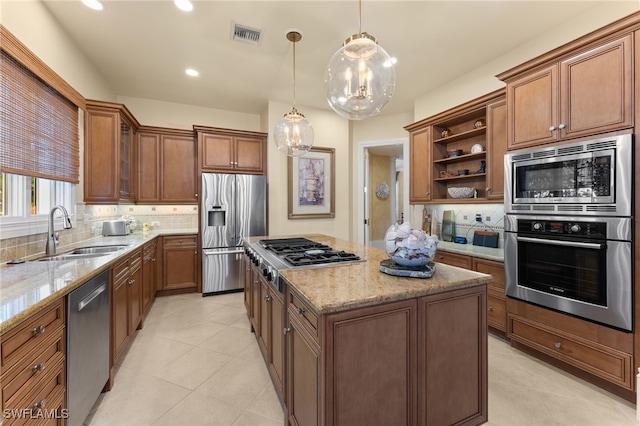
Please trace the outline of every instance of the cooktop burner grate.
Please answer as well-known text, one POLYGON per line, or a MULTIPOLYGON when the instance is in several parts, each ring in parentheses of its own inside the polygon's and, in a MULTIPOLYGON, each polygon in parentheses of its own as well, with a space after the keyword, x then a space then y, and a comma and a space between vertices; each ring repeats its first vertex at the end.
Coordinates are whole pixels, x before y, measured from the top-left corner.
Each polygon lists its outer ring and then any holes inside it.
POLYGON ((352 253, 335 250, 329 246, 304 238, 286 238, 284 239, 274 239, 260 240, 259 244, 267 250, 272 252, 285 261, 294 267, 303 266, 363 261, 360 257, 352 253))
POLYGON ((304 253, 285 255, 283 258, 288 262, 294 266, 298 266, 313 265, 335 263, 361 261, 360 257, 352 253, 345 252, 343 251, 329 250, 318 252, 312 250, 304 253))

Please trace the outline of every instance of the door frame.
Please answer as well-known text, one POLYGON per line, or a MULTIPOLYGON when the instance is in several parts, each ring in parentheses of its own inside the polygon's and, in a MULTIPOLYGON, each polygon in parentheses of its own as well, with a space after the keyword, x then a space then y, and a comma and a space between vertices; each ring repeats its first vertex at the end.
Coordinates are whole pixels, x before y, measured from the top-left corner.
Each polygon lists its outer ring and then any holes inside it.
POLYGON ((357 242, 366 245, 365 241, 366 237, 364 221, 366 217, 366 211, 370 197, 373 189, 366 187, 366 180, 365 173, 368 173, 368 156, 364 154, 368 148, 392 145, 402 145, 403 159, 403 198, 402 202, 405 218, 410 217, 409 192, 409 172, 408 168, 409 162, 409 138, 403 138, 373 141, 359 142, 357 146, 357 180, 356 203, 357 207, 356 211, 357 219, 357 242))

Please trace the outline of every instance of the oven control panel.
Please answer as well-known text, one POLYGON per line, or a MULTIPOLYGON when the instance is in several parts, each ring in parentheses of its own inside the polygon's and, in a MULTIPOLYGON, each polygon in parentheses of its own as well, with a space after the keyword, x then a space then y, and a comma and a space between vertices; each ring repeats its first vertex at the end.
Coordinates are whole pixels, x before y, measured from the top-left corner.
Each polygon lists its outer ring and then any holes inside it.
POLYGON ((517 224, 517 233, 530 233, 546 235, 558 235, 583 237, 605 239, 606 235, 607 223, 603 222, 571 221, 529 219, 518 219, 517 224))

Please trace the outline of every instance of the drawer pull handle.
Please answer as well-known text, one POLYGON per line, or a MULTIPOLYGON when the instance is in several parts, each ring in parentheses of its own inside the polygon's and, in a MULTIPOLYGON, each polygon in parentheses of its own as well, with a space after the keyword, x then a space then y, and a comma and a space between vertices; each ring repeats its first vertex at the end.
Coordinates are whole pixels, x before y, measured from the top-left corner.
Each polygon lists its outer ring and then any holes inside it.
POLYGON ((32 330, 32 335, 35 336, 37 335, 45 332, 46 328, 44 325, 39 325, 41 326, 35 327, 32 330))
POLYGON ((287 327, 283 329, 283 333, 284 335, 288 334, 291 330, 291 328, 289 327, 287 327))
POLYGON ((297 310, 298 314, 304 314, 306 311, 307 310, 303 307, 299 307, 297 310))
POLYGON ((35 409, 41 409, 45 407, 46 403, 46 399, 44 399, 38 402, 34 402, 32 406, 34 410, 35 409))
POLYGON ((35 373, 41 371, 43 371, 45 368, 45 362, 40 362, 42 363, 37 364, 32 367, 32 372, 35 373))
POLYGON ((559 349, 560 347, 561 349, 562 343, 560 342, 556 342, 554 345, 555 347, 559 349))

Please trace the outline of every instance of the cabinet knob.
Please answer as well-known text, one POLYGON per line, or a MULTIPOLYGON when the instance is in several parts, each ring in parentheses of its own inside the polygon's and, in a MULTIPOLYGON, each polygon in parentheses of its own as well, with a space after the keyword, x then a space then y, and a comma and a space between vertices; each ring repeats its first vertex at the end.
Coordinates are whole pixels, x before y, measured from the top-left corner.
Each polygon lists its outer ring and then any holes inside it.
POLYGON ((307 311, 306 310, 304 307, 301 307, 297 308, 298 315, 299 314, 303 314, 307 311))
POLYGON ((555 347, 559 349, 560 347, 561 349, 562 343, 560 342, 556 342, 554 345, 555 347))
POLYGON ((32 404, 32 408, 35 409, 40 409, 45 407, 46 403, 46 399, 43 399, 43 400, 35 402, 32 404))
POLYGON ((35 373, 39 371, 43 371, 45 368, 45 362, 40 362, 42 363, 37 364, 32 367, 32 372, 35 373))
POLYGON ((283 334, 285 335, 291 331, 291 328, 289 327, 287 327, 283 329, 283 334))
POLYGON ((269 302, 271 300, 271 296, 267 295, 266 295, 262 298, 266 301, 264 302, 269 302))
POLYGON ((491 188, 490 187, 486 187, 485 190, 486 192, 490 192, 491 190, 491 188))
POLYGON ((428 197, 430 195, 430 191, 426 191, 425 193, 428 197))
POLYGON ((199 197, 198 196, 197 192, 195 195, 194 193, 195 198, 199 197))
POLYGON ((563 129, 567 126, 566 125, 562 123, 558 125, 558 129, 563 129))
POLYGON ((493 308, 490 304, 488 307, 488 311, 491 311, 489 312, 493 311, 493 308))
POLYGON ((549 129, 549 131, 553 131, 552 132, 556 130, 556 127, 554 126, 550 126, 549 129))
POLYGON ((45 332, 46 328, 44 325, 39 325, 41 326, 35 327, 32 330, 32 335, 34 336, 45 332))

